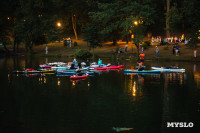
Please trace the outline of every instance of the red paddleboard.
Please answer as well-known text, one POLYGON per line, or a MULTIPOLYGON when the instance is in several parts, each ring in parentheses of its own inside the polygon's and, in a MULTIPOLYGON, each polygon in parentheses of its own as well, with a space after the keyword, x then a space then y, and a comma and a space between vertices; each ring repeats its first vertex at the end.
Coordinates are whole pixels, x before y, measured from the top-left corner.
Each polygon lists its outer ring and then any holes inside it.
POLYGON ((83 79, 89 77, 89 74, 84 74, 86 75, 78 76, 74 76, 76 75, 70 76, 71 81, 72 80, 83 79))

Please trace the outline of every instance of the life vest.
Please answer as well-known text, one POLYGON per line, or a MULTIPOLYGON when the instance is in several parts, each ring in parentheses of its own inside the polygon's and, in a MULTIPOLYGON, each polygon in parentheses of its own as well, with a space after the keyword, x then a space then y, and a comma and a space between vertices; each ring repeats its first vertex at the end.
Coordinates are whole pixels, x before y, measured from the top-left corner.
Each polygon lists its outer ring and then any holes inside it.
POLYGON ((141 53, 140 56, 140 60, 144 60, 144 58, 145 54, 143 53, 141 53))

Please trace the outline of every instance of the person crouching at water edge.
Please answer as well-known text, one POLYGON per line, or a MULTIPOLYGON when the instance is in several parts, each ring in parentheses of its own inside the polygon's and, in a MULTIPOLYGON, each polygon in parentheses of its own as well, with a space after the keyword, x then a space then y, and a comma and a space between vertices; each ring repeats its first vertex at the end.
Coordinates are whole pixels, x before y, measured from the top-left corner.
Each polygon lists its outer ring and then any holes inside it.
POLYGON ((138 66, 138 69, 136 70, 140 71, 144 70, 143 64, 141 62, 137 62, 138 66))

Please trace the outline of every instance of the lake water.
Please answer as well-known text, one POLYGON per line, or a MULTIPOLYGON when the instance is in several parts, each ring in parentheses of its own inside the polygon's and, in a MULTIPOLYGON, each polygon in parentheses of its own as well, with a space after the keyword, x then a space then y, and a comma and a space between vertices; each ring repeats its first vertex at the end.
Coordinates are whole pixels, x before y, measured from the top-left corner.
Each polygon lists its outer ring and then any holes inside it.
MULTIPOLYGON (((113 133, 117 132, 138 133, 156 133, 187 132, 191 133, 198 132, 199 128, 200 94, 200 63, 190 62, 171 62, 145 61, 147 69, 153 66, 167 66, 176 65, 187 70, 185 73, 162 73, 158 75, 124 75, 123 70, 119 71, 109 71, 96 73, 85 80, 78 82, 71 82, 68 76, 56 76, 55 74, 37 75, 15 75, 11 73, 13 70, 27 68, 38 68, 38 65, 46 62, 63 61, 69 61, 71 60, 48 58, 35 59, 15 58, 2 58, 0 61, 1 84, 0 95, 0 133, 113 133), (167 127, 167 122, 192 122, 195 126, 186 128, 171 127, 167 127)), ((125 68, 130 68, 136 65, 135 61, 126 60, 119 62, 125 65, 125 68)), ((102 63, 116 62, 111 60, 107 60, 102 63)))

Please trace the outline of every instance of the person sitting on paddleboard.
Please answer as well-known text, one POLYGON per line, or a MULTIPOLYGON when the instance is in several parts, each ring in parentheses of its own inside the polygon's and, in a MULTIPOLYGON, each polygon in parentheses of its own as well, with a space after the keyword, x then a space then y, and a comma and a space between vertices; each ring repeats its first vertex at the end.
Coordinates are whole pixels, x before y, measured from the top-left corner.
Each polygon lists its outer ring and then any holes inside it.
POLYGON ((73 64, 72 62, 71 65, 70 69, 76 69, 75 66, 74 62, 73 64))
POLYGON ((98 64, 100 66, 102 66, 102 61, 99 57, 98 64))
POLYGON ((74 65, 77 66, 78 66, 78 63, 75 58, 72 63, 76 64, 74 65))
POLYGON ((144 70, 143 64, 141 62, 137 62, 138 66, 139 65, 137 70, 140 71, 144 70))
POLYGON ((89 60, 87 60, 86 65, 87 67, 91 65, 90 64, 89 60))
POLYGON ((80 69, 82 68, 81 63, 78 63, 79 70, 80 69))

